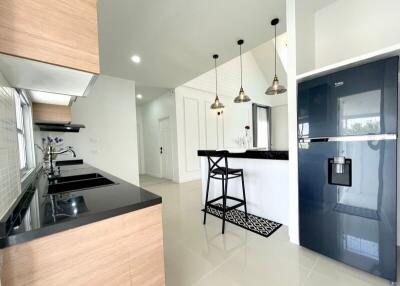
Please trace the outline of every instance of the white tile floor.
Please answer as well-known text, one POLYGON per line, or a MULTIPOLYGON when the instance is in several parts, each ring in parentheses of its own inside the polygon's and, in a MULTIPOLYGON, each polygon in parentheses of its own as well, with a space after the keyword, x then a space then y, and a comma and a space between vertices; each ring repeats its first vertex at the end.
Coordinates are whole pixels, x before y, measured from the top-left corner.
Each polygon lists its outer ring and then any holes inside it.
POLYGON ((197 181, 181 184, 175 184, 169 181, 160 183, 147 185, 146 189, 162 196, 163 200, 163 217, 166 281, 167 286, 212 285, 224 286, 255 285, 280 286, 286 285, 319 286, 372 286, 389 285, 389 282, 366 273, 347 266, 303 248, 289 242, 287 228, 283 226, 269 238, 265 238, 231 224, 227 223, 225 235, 221 235, 221 221, 214 217, 208 215, 206 227, 202 225, 201 200, 201 182, 197 181))
POLYGON ((141 175, 139 176, 140 186, 142 187, 146 187, 157 184, 166 183, 171 182, 168 180, 163 178, 159 178, 148 175, 141 175))

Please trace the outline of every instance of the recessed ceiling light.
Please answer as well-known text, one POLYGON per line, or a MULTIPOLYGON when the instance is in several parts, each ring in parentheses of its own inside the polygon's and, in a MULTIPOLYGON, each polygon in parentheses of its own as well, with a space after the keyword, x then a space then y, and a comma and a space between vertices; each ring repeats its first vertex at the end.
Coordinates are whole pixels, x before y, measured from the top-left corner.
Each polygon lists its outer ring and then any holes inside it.
POLYGON ((143 95, 142 97, 142 94, 138 94, 135 96, 139 99, 142 99, 143 95))
POLYGON ((135 63, 140 63, 141 61, 141 60, 140 56, 136 55, 133 55, 131 58, 131 60, 135 63))

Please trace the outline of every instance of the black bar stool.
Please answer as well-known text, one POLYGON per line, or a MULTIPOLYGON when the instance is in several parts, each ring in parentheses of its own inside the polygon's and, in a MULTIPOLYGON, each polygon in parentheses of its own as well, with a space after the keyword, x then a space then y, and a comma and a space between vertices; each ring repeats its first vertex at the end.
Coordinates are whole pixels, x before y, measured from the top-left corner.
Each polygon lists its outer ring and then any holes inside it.
POLYGON ((228 151, 214 151, 210 152, 204 152, 208 159, 208 177, 205 204, 204 217, 203 224, 207 223, 206 222, 207 207, 213 208, 222 211, 222 221, 223 219, 222 228, 222 234, 224 234, 225 227, 226 213, 234 209, 244 206, 245 211, 245 215, 246 221, 248 220, 245 190, 243 171, 243 169, 232 169, 228 168, 228 151), (241 177, 243 194, 243 199, 232 197, 227 195, 228 181, 235 178, 238 178, 241 177), (222 184, 222 195, 209 201, 208 199, 210 182, 211 178, 221 180, 222 184), (227 199, 230 199, 239 203, 229 207, 226 203, 227 199), (213 203, 222 199, 222 207, 212 204, 213 203), (224 162, 224 166, 218 165, 224 162))

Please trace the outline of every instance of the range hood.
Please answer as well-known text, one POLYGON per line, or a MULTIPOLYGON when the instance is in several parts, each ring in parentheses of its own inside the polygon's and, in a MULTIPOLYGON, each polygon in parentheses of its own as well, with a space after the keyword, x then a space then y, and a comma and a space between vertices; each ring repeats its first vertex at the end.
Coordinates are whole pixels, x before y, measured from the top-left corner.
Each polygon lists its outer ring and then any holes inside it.
POLYGON ((86 72, 80 71, 69 68, 58 66, 36 61, 3 54, 0 53, 0 71, 7 81, 10 86, 14 88, 57 94, 80 97, 81 96, 87 96, 90 92, 98 76, 99 75, 86 72))
POLYGON ((38 125, 41 131, 45 131, 62 132, 72 132, 76 133, 80 131, 80 128, 85 128, 85 126, 81 124, 61 123, 36 123, 36 125, 38 125))

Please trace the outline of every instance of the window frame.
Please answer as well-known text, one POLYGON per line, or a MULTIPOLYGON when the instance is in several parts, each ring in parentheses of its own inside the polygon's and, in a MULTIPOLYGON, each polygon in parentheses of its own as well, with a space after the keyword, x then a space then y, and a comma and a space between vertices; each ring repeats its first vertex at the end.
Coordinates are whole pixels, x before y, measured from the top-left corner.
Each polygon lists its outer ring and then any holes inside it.
POLYGON ((20 163, 20 171, 22 180, 27 173, 35 167, 34 149, 33 140, 33 134, 32 115, 31 102, 28 96, 21 90, 17 89, 15 90, 16 124, 18 147, 18 151, 20 163), (20 137, 23 141, 22 140, 23 151, 21 151, 20 137), (24 163, 22 166, 22 161, 24 163), (21 155, 23 156, 21 159, 21 155))
POLYGON ((268 150, 271 150, 271 108, 270 106, 253 103, 252 106, 252 113, 253 133, 253 147, 259 148, 258 143, 258 119, 257 121, 258 115, 258 109, 265 109, 266 113, 268 130, 267 131, 267 137, 268 135, 267 142, 267 146, 264 147, 268 150))

